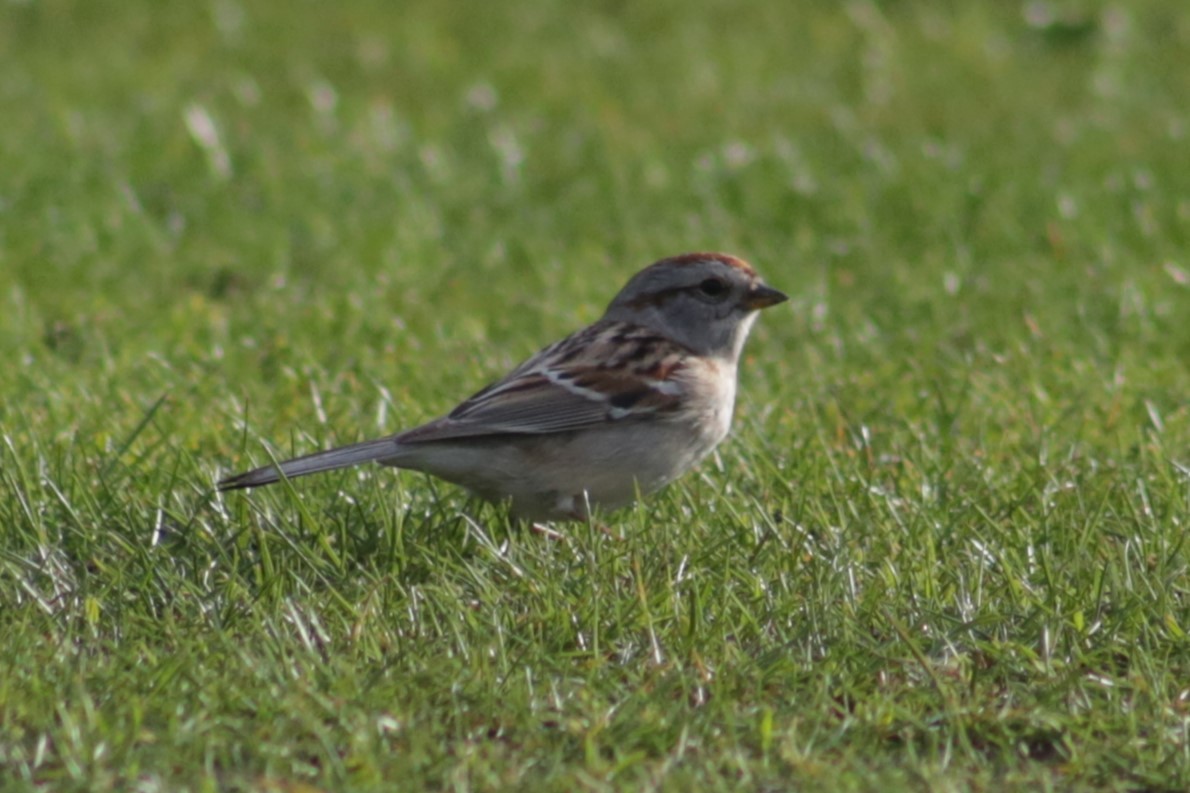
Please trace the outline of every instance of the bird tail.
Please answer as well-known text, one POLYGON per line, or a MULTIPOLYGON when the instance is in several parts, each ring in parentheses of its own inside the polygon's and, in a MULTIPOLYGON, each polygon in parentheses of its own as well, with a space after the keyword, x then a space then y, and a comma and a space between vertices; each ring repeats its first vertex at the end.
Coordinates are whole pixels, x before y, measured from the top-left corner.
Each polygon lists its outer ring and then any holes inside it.
POLYGON ((315 473, 347 467, 392 456, 397 450, 397 443, 390 437, 358 443, 318 452, 248 471, 219 481, 217 487, 222 491, 261 486, 275 483, 283 478, 290 479, 315 473))

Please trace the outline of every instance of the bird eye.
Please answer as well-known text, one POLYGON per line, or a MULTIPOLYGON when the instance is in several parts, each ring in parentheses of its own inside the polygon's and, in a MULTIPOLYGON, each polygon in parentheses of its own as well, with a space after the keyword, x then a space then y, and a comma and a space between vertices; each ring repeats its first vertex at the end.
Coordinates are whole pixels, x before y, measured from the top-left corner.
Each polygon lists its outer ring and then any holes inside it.
POLYGON ((721 297, 726 293, 727 289, 725 282, 717 278, 708 278, 701 282, 698 288, 705 295, 711 297, 721 297))

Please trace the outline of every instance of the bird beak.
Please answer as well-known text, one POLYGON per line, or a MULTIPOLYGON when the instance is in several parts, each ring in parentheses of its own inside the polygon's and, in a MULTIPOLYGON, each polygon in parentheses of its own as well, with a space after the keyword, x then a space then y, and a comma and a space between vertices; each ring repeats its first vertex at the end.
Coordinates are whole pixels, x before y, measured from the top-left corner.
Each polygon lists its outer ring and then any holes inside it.
POLYGON ((745 298, 744 305, 748 310, 757 310, 773 306, 788 300, 788 296, 780 291, 761 283, 757 283, 749 292, 745 298))

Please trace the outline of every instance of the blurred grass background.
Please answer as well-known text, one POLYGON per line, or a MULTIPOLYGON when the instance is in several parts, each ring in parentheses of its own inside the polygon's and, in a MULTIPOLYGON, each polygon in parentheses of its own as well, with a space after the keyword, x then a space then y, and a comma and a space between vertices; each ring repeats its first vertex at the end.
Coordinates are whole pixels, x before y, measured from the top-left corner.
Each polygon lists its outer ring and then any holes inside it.
POLYGON ((1187 167, 1190 21, 1178 2, 832 3, 288 3, 11 0, 0 7, 0 551, 0 786, 13 790, 724 789, 1184 789, 1190 781, 1185 528, 1190 517, 1190 171, 1187 167), (713 463, 638 508, 608 517, 624 541, 578 526, 557 544, 509 527, 501 512, 417 475, 354 471, 248 495, 212 495, 217 476, 281 455, 392 431, 438 415, 542 345, 596 317, 629 275, 660 256, 701 248, 742 254, 794 300, 760 320, 742 371, 736 433, 713 463))

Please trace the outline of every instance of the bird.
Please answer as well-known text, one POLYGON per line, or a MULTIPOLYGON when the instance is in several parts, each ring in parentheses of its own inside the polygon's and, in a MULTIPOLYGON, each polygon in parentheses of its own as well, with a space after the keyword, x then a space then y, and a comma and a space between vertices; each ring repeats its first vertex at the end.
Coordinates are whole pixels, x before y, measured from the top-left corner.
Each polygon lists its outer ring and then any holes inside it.
POLYGON ((750 263, 726 253, 700 252, 666 257, 638 271, 616 295, 600 319, 547 347, 437 419, 408 430, 263 466, 217 482, 220 491, 259 487, 279 481, 370 462, 423 472, 466 488, 487 501, 507 503, 513 517, 534 522, 589 520, 594 511, 614 511, 666 486, 704 459, 728 434, 732 422, 741 352, 759 311, 787 301, 788 295, 766 284, 750 263))

